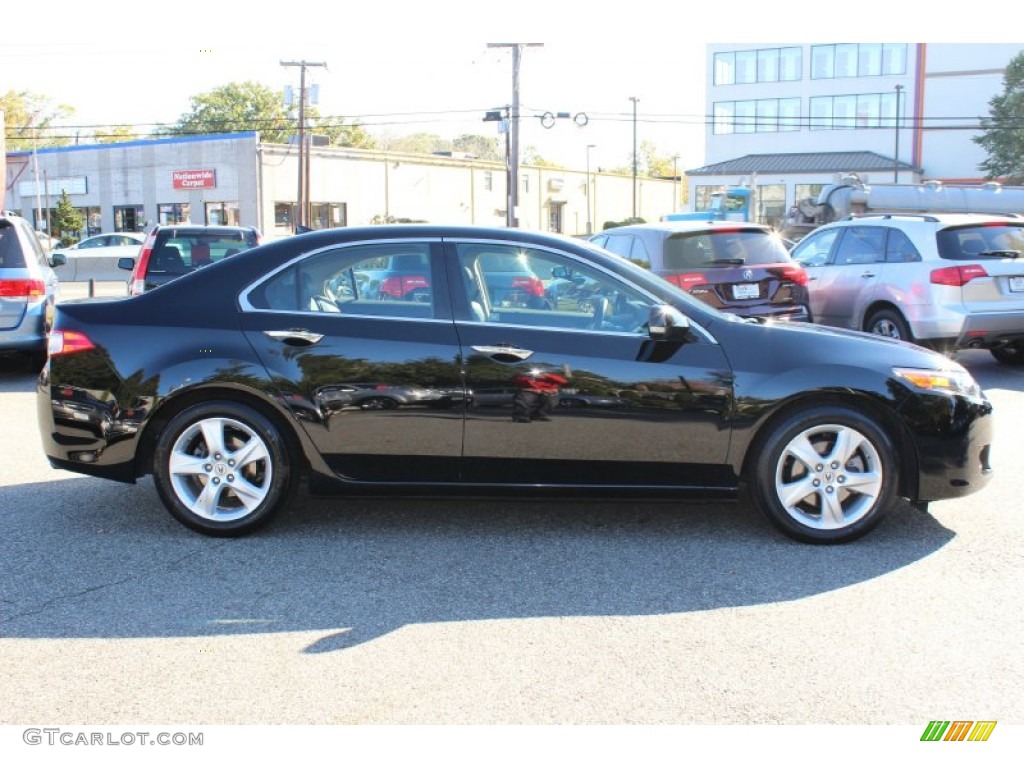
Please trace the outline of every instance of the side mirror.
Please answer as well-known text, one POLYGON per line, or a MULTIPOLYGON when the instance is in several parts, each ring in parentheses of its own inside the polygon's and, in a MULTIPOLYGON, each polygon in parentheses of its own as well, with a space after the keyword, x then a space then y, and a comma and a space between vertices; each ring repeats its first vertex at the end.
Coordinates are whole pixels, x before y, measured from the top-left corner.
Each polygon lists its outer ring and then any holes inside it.
POLYGON ((557 266, 552 268, 551 273, 553 278, 560 279, 570 279, 570 273, 567 267, 561 266, 557 266))
POLYGON ((669 305, 660 305, 651 308, 649 316, 648 331, 650 339, 657 341, 685 341, 690 335, 690 325, 688 319, 680 311, 669 305))
POLYGON ((52 253, 49 259, 49 265, 53 268, 64 266, 67 264, 67 258, 65 254, 61 253, 52 253))
POLYGON ((120 257, 117 263, 117 267, 122 270, 130 271, 134 270, 135 264, 135 259, 132 257, 120 257))

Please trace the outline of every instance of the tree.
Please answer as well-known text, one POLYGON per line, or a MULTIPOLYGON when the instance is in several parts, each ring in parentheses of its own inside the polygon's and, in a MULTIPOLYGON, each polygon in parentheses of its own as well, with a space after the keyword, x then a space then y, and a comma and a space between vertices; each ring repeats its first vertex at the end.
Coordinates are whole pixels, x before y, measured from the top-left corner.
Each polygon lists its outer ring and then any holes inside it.
POLYGON ((504 161, 504 148, 498 138, 478 135, 464 134, 452 140, 452 150, 469 154, 483 160, 504 161))
POLYGON ((93 136, 93 140, 99 144, 105 144, 131 141, 139 138, 138 134, 134 131, 132 127, 127 125, 117 125, 97 129, 93 136))
POLYGON ((63 248, 75 243, 84 223, 83 216, 73 205, 66 191, 62 190, 54 215, 54 228, 60 235, 60 243, 63 248))
MULTIPOLYGON (((672 156, 660 154, 652 141, 640 141, 637 151, 637 173, 642 176, 671 178, 675 174, 674 169, 675 164, 672 156)), ((633 157, 630 153, 629 158, 630 166, 615 168, 610 172, 625 175, 631 175, 633 171, 632 163, 633 157)))
POLYGON ((74 109, 66 105, 54 105, 48 97, 28 91, 19 91, 9 90, 0 97, 0 109, 5 113, 6 141, 7 150, 11 151, 32 149, 35 142, 37 147, 62 146, 70 144, 71 136, 63 135, 52 124, 71 115, 74 109))
POLYGON ((1011 184, 1024 184, 1024 52, 1011 59, 1005 71, 1003 93, 990 99, 990 116, 981 120, 982 134, 971 139, 986 150, 987 157, 979 166, 989 179, 1004 178, 1011 184))
MULTIPOLYGON (((285 143, 299 130, 296 121, 289 113, 280 93, 259 83, 247 81, 228 84, 190 98, 191 111, 182 115, 174 125, 158 129, 157 134, 172 136, 227 133, 243 131, 258 131, 262 140, 271 143, 285 143)), ((341 117, 322 118, 315 107, 308 107, 305 111, 308 132, 328 135, 331 143, 340 146, 372 147, 374 141, 359 124, 346 123, 341 117)))

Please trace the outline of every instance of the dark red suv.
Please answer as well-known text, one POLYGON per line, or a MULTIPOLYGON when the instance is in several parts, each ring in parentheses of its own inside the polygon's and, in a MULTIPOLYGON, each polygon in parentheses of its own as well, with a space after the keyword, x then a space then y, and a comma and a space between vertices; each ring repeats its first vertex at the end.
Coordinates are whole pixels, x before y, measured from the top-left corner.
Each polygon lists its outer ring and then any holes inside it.
POLYGON ((647 268, 717 309, 742 316, 767 319, 811 321, 807 288, 808 277, 803 267, 793 261, 781 238, 769 227, 757 223, 724 221, 677 221, 629 225, 607 230, 589 238, 596 244, 647 268))
POLYGON ((138 295, 199 268, 257 246, 262 239, 256 228, 237 226, 210 226, 183 224, 157 226, 149 233, 136 258, 121 258, 118 263, 119 268, 133 271, 129 287, 129 295, 138 295))

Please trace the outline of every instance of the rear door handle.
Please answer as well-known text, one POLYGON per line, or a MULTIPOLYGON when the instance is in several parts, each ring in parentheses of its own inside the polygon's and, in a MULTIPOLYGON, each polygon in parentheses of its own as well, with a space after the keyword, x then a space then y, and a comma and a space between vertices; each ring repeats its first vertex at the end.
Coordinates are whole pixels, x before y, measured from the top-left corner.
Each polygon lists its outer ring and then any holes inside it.
POLYGON ((312 332, 305 329, 297 328, 283 330, 267 330, 263 333, 273 339, 294 346, 309 346, 317 343, 323 338, 323 334, 312 332))
POLYGON ((487 356, 499 362, 503 362, 522 361, 527 359, 535 353, 532 351, 519 348, 509 345, 496 345, 492 346, 482 345, 475 345, 471 348, 479 353, 487 356))

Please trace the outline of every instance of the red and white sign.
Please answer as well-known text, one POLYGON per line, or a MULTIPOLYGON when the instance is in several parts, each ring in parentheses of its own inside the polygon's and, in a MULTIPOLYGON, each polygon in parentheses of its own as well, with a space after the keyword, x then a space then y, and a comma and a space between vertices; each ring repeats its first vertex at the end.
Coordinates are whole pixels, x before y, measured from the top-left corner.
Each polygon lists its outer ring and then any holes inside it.
POLYGON ((216 178, 214 169, 202 169, 200 170, 180 170, 172 171, 173 189, 193 189, 216 188, 216 178))

